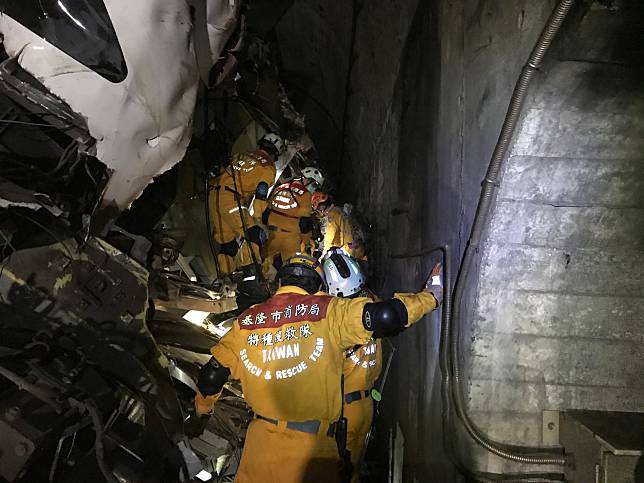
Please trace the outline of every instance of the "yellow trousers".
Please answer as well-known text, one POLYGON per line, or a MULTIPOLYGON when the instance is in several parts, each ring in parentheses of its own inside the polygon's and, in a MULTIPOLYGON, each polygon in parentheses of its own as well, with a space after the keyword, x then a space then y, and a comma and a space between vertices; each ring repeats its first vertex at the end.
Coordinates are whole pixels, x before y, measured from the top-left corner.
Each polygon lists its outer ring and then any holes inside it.
POLYGON ((321 433, 316 435, 282 428, 260 419, 254 419, 250 424, 246 437, 242 457, 235 481, 239 483, 340 483, 340 462, 334 438, 321 433))
MULTIPOLYGON (((233 193, 224 189, 224 186, 211 192, 209 201, 213 223, 212 227, 213 231, 212 235, 219 245, 230 242, 243 235, 243 229, 244 223, 248 229, 256 224, 246 209, 242 208, 241 213, 237 202, 233 193), (242 215, 244 220, 242 223, 242 215)), ((237 266, 247 265, 253 262, 249 252, 248 245, 254 250, 257 261, 261 264, 262 260, 260 252, 257 246, 252 243, 245 243, 240 249, 236 257, 232 257, 221 253, 218 256, 218 262, 222 274, 227 274, 233 272, 237 266)))
POLYGON ((373 415, 373 402, 370 396, 345 405, 344 410, 344 414, 348 422, 348 428, 347 447, 350 451, 354 474, 351 481, 355 483, 359 481, 359 462, 364 446, 366 436, 371 426, 373 415))
POLYGON ((273 260, 280 254, 283 263, 293 256, 297 253, 302 251, 303 242, 311 236, 301 234, 299 226, 299 219, 287 217, 272 212, 268 217, 269 235, 266 247, 266 258, 273 260))

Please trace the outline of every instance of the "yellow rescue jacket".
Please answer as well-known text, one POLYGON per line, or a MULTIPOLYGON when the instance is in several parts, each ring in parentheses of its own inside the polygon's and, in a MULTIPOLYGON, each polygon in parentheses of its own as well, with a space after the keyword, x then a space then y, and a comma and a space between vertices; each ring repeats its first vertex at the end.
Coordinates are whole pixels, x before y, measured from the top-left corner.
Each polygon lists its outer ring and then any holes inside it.
POLYGON ((258 184, 263 182, 271 186, 275 182, 276 169, 273 162, 265 151, 261 150, 251 151, 252 152, 236 153, 232 156, 230 164, 223 173, 218 176, 213 182, 213 186, 218 187, 227 191, 238 195, 240 202, 247 203, 255 193, 258 184))
POLYGON ((334 206, 325 212, 322 222, 322 227, 324 235, 323 248, 323 253, 325 253, 333 247, 339 247, 344 249, 346 253, 353 255, 352 251, 353 236, 350 221, 344 213, 341 207, 334 206))
POLYGON ((344 382, 344 393, 347 394, 357 391, 369 391, 373 387, 375 382, 378 378, 382 369, 382 340, 372 338, 365 345, 352 348, 345 354, 345 358, 343 366, 344 382))
MULTIPOLYGON (((318 420, 331 422, 339 419, 342 401, 340 381, 345 357, 344 351, 356 345, 364 345, 371 339, 372 333, 364 328, 362 318, 364 305, 372 301, 368 298, 345 299, 328 296, 310 295, 298 287, 283 286, 270 299, 246 310, 235 322, 232 328, 210 352, 223 365, 230 369, 232 377, 241 381, 245 399, 256 414, 272 419, 294 421, 318 420)), ((408 326, 417 321, 424 315, 435 308, 435 298, 429 293, 422 292, 417 294, 398 294, 394 296, 403 302, 408 312, 408 326)))

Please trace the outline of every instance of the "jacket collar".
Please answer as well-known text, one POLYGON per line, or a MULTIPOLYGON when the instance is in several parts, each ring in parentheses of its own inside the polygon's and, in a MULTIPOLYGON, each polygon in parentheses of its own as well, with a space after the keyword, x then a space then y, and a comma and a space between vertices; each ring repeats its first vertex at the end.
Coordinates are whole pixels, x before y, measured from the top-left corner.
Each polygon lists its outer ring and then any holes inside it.
POLYGON ((292 293, 304 295, 309 295, 307 291, 301 288, 300 287, 287 285, 288 286, 283 286, 278 288, 274 295, 277 295, 287 293, 292 293))

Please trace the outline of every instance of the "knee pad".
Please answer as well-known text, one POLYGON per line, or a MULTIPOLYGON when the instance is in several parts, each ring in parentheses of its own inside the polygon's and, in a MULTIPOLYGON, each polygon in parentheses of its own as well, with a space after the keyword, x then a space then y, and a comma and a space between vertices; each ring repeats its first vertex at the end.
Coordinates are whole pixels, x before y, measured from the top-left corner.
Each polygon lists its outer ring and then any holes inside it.
POLYGON ((266 231, 258 225, 256 225, 251 227, 247 230, 245 235, 247 240, 260 246, 260 247, 264 245, 268 238, 266 231))
POLYGON ((226 255, 231 257, 235 257, 239 249, 239 245, 238 245, 236 240, 232 240, 232 241, 227 242, 220 245, 220 254, 226 255))
POLYGON ((213 357, 200 369, 197 386, 202 395, 207 396, 218 394, 222 389, 230 374, 230 370, 222 365, 213 357))
POLYGON ((374 335, 378 337, 395 335, 402 331, 406 325, 408 320, 408 314, 405 305, 399 299, 391 299, 383 302, 367 303, 363 310, 362 319, 363 325, 366 330, 374 332, 374 335))

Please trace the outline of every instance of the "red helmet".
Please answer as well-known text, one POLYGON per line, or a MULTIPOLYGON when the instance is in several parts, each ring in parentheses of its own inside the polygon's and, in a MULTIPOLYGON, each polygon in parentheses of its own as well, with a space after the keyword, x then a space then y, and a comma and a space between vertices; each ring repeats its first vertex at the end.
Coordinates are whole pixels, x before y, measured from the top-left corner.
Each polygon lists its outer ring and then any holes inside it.
POLYGON ((330 201, 330 197, 327 193, 321 192, 317 192, 313 193, 311 198, 312 206, 314 210, 318 210, 320 205, 326 203, 330 201))

